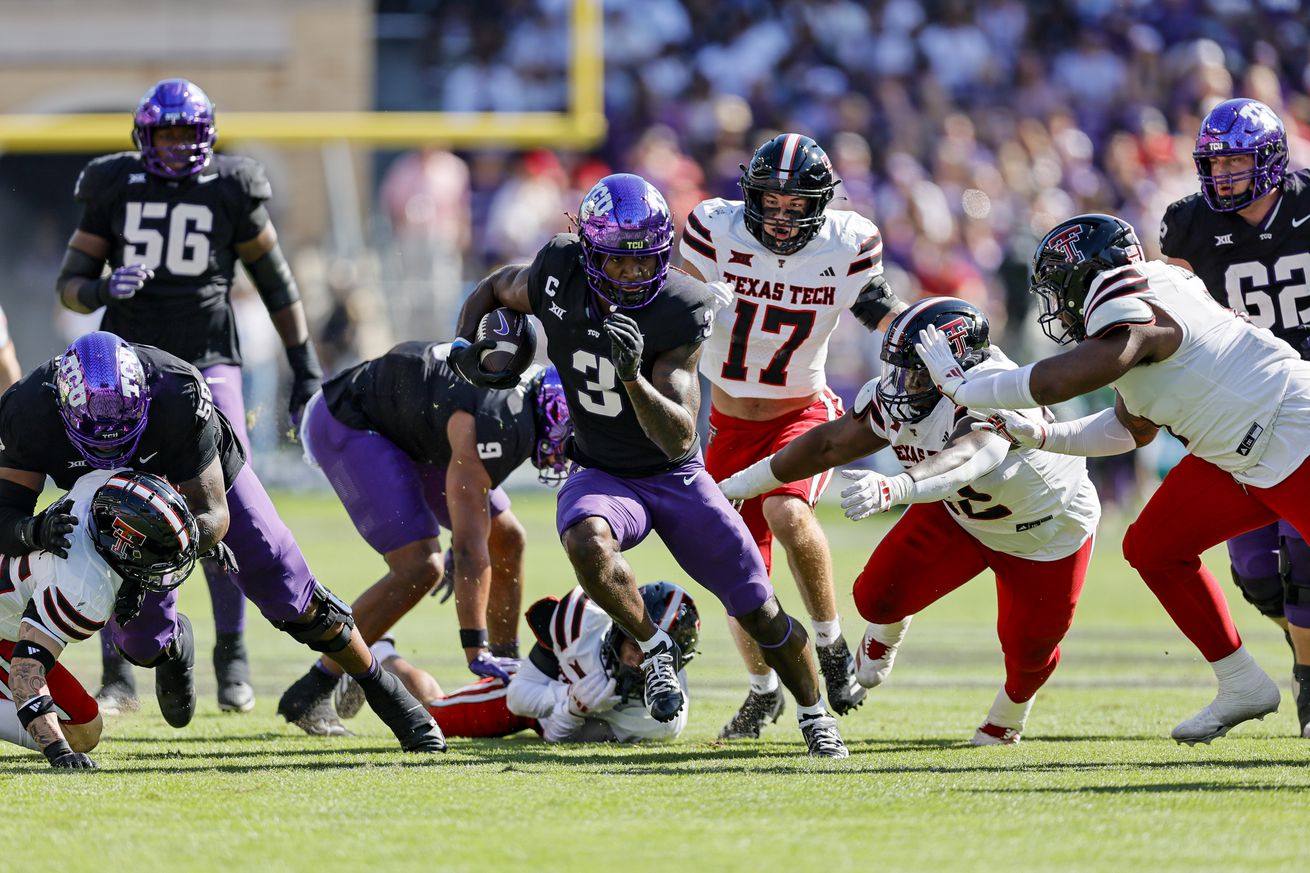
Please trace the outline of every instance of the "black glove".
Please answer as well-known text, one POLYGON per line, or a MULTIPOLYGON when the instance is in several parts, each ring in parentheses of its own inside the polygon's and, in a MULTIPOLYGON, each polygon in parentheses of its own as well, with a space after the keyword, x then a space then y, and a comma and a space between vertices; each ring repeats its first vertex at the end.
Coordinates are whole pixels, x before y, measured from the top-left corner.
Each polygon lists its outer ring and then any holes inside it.
POLYGON ((488 374, 482 369, 480 361, 483 352, 496 348, 496 341, 490 337, 471 344, 462 338, 455 338, 447 355, 447 363, 461 379, 479 388, 502 390, 512 388, 518 385, 520 379, 519 375, 509 371, 499 374, 488 374))
POLYGON ((57 740, 43 748, 43 753, 49 761, 52 768, 61 769, 97 769, 97 765, 87 754, 73 751, 65 740, 57 740))
POLYGON ((72 544, 68 535, 72 532, 78 523, 78 519, 69 513, 73 506, 72 499, 67 499, 19 523, 17 531, 20 542, 31 551, 46 551, 64 559, 68 558, 68 550, 72 544))
POLYGON ((199 557, 203 559, 209 559, 215 561, 225 571, 230 574, 239 573, 240 569, 234 553, 226 543, 219 541, 210 550, 199 557))
POLYGON ((136 617, 141 608, 145 592, 139 583, 125 578, 117 593, 114 608, 114 618, 121 625, 128 623, 136 617))
POLYGON ((321 387, 322 371, 312 341, 307 341, 301 345, 287 348, 286 353, 293 379, 290 392, 289 411, 291 424, 298 429, 305 405, 321 387))
POLYGON ((604 320, 603 328, 611 339, 611 359, 620 381, 628 382, 639 378, 644 342, 639 326, 632 318, 619 312, 614 312, 604 320))
POLYGON ((454 582, 455 572, 453 554, 453 549, 446 549, 443 558, 443 575, 441 581, 429 592, 429 596, 434 597, 440 596, 439 603, 444 604, 454 595, 454 582))

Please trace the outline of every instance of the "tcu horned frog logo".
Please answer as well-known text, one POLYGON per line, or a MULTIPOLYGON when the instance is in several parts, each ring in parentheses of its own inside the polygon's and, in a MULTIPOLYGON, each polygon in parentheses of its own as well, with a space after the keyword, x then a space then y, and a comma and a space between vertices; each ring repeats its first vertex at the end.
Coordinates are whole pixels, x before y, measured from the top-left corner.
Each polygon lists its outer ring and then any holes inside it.
POLYGON ((1047 241, 1047 248, 1059 251, 1071 263, 1077 263, 1085 259, 1075 243, 1081 236, 1082 227, 1078 225, 1073 225, 1047 241))
POLYGON ((120 517, 115 517, 112 526, 112 530, 115 540, 111 550, 115 555, 121 558, 129 558, 146 540, 146 536, 129 525, 120 517))

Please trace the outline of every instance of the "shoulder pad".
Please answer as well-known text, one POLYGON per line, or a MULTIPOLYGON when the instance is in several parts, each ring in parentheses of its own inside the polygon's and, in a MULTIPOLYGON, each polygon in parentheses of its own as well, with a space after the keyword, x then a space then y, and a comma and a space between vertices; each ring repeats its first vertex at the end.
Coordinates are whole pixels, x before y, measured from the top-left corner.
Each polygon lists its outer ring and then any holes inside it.
POLYGON ((851 410, 854 417, 858 419, 867 415, 875 400, 877 386, 880 379, 875 378, 865 383, 861 388, 857 395, 851 410))
POLYGON ((865 247, 870 239, 875 237, 880 239, 880 231, 872 220, 854 211, 828 209, 827 213, 829 220, 834 222, 837 238, 846 246, 850 248, 852 253, 867 253, 865 247))
POLYGON ((1171 203, 1166 209, 1159 228, 1159 248, 1166 257, 1183 258, 1188 233, 1197 204, 1201 202, 1201 195, 1197 193, 1171 203))
POLYGON ((1151 324, 1154 320, 1154 313, 1145 297, 1149 287, 1146 275, 1135 265, 1130 264, 1100 275, 1094 280, 1084 305, 1083 316, 1086 334, 1090 338, 1096 338, 1116 327, 1133 324, 1151 324))
POLYGON ((121 152, 96 158, 86 164, 75 183, 74 198, 82 202, 91 202, 110 190, 116 182, 135 166, 143 172, 138 155, 133 152, 121 152))
POLYGON ((552 650, 551 633, 551 623, 560 601, 558 597, 550 596, 538 600, 529 607, 525 614, 526 620, 538 643, 548 650, 552 650))
POLYGON ((262 201, 270 199, 272 195, 271 187, 262 164, 246 156, 219 155, 215 158, 216 168, 222 177, 229 178, 238 183, 241 191, 252 200, 262 201))

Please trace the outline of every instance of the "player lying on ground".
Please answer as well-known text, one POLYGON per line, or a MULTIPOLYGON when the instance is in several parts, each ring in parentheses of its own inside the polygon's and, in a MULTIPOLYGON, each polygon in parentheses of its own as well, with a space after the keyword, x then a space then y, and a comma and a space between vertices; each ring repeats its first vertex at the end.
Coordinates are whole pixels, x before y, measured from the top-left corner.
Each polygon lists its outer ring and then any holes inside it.
MULTIPOLYGON (((1216 301, 1248 316, 1256 327, 1267 328, 1292 346, 1303 359, 1310 359, 1310 326, 1303 317, 1301 305, 1310 277, 1310 170, 1288 171, 1288 143, 1284 124, 1270 108, 1256 100, 1240 98, 1219 103, 1203 120, 1193 154, 1202 190, 1169 206, 1161 226, 1160 248, 1170 261, 1196 273, 1216 301)), ((1237 536, 1227 542, 1233 577, 1245 599, 1283 628, 1294 651, 1293 688, 1299 698, 1299 686, 1310 681, 1310 547, 1291 524, 1284 519, 1237 536)))
MULTIPOLYGON (((828 208, 838 182, 826 153, 809 137, 787 132, 759 146, 739 180, 744 200, 710 199, 699 204, 689 216, 680 247, 688 274, 711 283, 724 307, 733 307, 705 344, 699 370, 711 382, 710 434, 704 454, 707 473, 720 480, 775 452, 808 429, 841 416, 842 402, 826 383, 825 365, 830 337, 848 308, 870 332, 904 308, 883 279, 881 234, 871 221, 853 212, 828 208)), ((828 543, 812 509, 832 478, 827 470, 814 477, 787 483, 742 503, 740 511, 770 572, 774 537, 780 542, 815 632, 816 652, 832 709, 841 715, 859 706, 867 692, 854 679, 854 662, 840 629, 828 543)), ((732 621, 728 622, 750 673, 751 691, 733 719, 722 729, 721 738, 758 737, 764 722, 778 719, 784 699, 776 673, 763 661, 758 648, 732 621)))
MULTIPOLYGON (((241 357, 230 294, 238 261, 244 264, 282 340, 292 375, 289 410, 294 423, 322 377, 296 286, 265 205, 273 194, 262 165, 247 157, 214 153, 217 132, 214 105, 200 88, 185 79, 166 79, 149 88, 133 115, 133 140, 139 150, 100 157, 85 165, 73 193, 82 213, 69 241, 57 285, 61 303, 77 313, 105 309, 100 327, 132 342, 151 345, 175 355, 199 369, 210 389, 213 404, 225 414, 248 459, 250 448, 242 390, 241 357)), ((204 567, 213 606, 217 642, 213 654, 220 709, 247 712, 255 703, 242 636, 245 616, 242 591, 218 563, 206 560, 204 567)), ((103 634, 104 680, 98 696, 105 707, 132 708, 137 703, 132 672, 103 634)), ((258 415, 276 415, 272 410, 253 410, 258 415)))
MULTIPOLYGON (((33 514, 47 475, 60 487, 70 487, 78 470, 128 467, 156 474, 175 484, 197 519, 200 554, 212 549, 223 558, 238 586, 271 623, 314 651, 326 654, 363 681, 371 706, 406 750, 429 752, 445 750, 437 725, 395 678, 379 670, 355 626, 348 606, 314 578, 304 557, 242 453, 228 420, 212 404, 205 380, 193 366, 157 348, 127 343, 109 332, 94 332, 75 341, 64 353, 36 369, 0 398, 0 553, 18 557, 44 549, 65 556, 70 518, 54 508, 33 514)), ((175 728, 188 725, 195 712, 194 639, 189 620, 176 610, 176 592, 143 592, 139 612, 131 623, 109 622, 116 647, 133 662, 156 670, 156 692, 164 718, 175 728)))
POLYGON ((0 738, 44 753, 54 768, 88 769, 97 766, 87 754, 98 744, 103 723, 95 701, 57 660, 66 646, 90 638, 112 618, 129 621, 140 600, 136 591, 169 592, 185 581, 194 566, 199 542, 196 521, 182 496, 160 478, 139 472, 112 470, 91 472, 76 481, 71 491, 55 504, 54 513, 69 519, 64 557, 45 550, 18 558, 0 557, 0 654, 8 663, 0 709, 0 738))
MULTIPOLYGON (((446 695, 429 674, 403 660, 389 642, 374 647, 374 653, 416 693, 428 690, 429 709, 448 737, 498 737, 533 729, 549 742, 656 741, 676 738, 686 726, 690 708, 685 706, 671 722, 658 722, 649 715, 642 702, 641 647, 577 587, 563 598, 546 597, 532 605, 526 614, 537 641, 508 684, 491 676, 446 695)), ((684 662, 690 661, 698 643, 699 615, 691 596, 674 583, 660 582, 640 586, 641 597, 658 625, 680 644, 684 662)), ((343 697, 346 712, 357 711, 359 695, 349 690, 343 697)), ((679 680, 686 689, 685 670, 679 680)))
MULTIPOLYGON (((681 659, 676 642, 653 622, 640 597, 632 570, 622 554, 655 530, 686 573, 721 599, 727 610, 763 648, 765 658, 797 700, 800 725, 811 754, 834 758, 848 755, 837 726, 823 704, 814 657, 805 630, 782 610, 746 525, 703 470, 695 427, 699 396, 696 368, 702 345, 714 325, 710 294, 704 283, 668 268, 674 227, 662 194, 639 176, 619 173, 599 181, 584 198, 578 218, 579 235, 560 234, 542 248, 532 264, 504 266, 483 280, 465 304, 460 323, 461 337, 470 337, 484 315, 499 306, 536 315, 545 328, 550 358, 560 372, 574 430, 566 448, 575 465, 557 500, 557 529, 583 589, 642 647, 645 703, 656 721, 673 721, 685 700, 677 678, 681 659)), ((479 354, 495 345, 489 338, 472 344, 459 339, 449 357, 456 372, 473 383, 495 388, 497 376, 482 370, 479 354)))
MULTIPOLYGON (((856 656, 857 678, 866 687, 875 687, 887 679, 913 615, 989 568, 995 572, 998 601, 997 629, 1004 655, 1007 680, 971 741, 974 745, 1018 743, 1036 693, 1059 664, 1059 644, 1071 624, 1091 554, 1101 507, 1082 460, 1030 449, 1014 451, 1002 437, 972 432, 969 413, 939 393, 913 349, 919 331, 932 324, 950 338, 952 358, 969 373, 1005 372, 1016 367, 990 342, 987 316, 969 302, 937 296, 919 301, 891 322, 882 347, 885 375, 864 385, 850 414, 812 429, 778 452, 719 483, 729 499, 745 499, 790 481, 861 458, 890 445, 906 470, 893 478, 871 471, 842 471, 853 483, 842 492, 847 516, 857 521, 898 504, 912 504, 878 545, 853 587, 857 609, 870 623, 856 656)), ((1043 410, 1029 408, 1024 415, 1043 421, 1043 410)))
MULTIPOLYGON (((1281 517, 1310 534, 1310 366, 1286 343, 1218 305, 1193 273, 1161 262, 1144 262, 1138 238, 1129 224, 1110 215, 1088 214, 1059 223, 1040 243, 1034 256, 1032 288, 1042 303, 1041 326, 1056 343, 1075 344, 1073 350, 1006 373, 965 374, 951 356, 948 340, 930 326, 920 337, 918 350, 942 392, 970 408, 1020 408, 1063 401, 1110 384, 1118 391, 1115 408, 1074 421, 1048 425, 1000 412, 991 427, 1024 445, 1075 455, 1116 455, 1152 441, 1162 425, 1180 439, 1190 452, 1168 475, 1124 536, 1123 552, 1178 626, 1212 665, 1220 686, 1213 702, 1172 730, 1179 743, 1211 742, 1242 722, 1275 712, 1281 699, 1277 686, 1246 651, 1234 626, 1220 585, 1199 558, 1207 548, 1281 517)), ((1303 685, 1297 706, 1303 734, 1310 725, 1310 687, 1303 685)))
MULTIPOLYGON (((472 673, 507 680, 518 659, 517 619, 522 608, 525 533, 500 485, 513 471, 530 458, 543 482, 559 483, 567 470, 562 446, 569 430, 568 410, 555 368, 530 367, 514 387, 502 390, 481 390, 458 378, 445 362, 449 344, 410 342, 335 376, 308 405, 301 433, 307 459, 322 468, 362 537, 385 559, 389 572, 351 604, 357 626, 367 644, 375 643, 426 594, 444 581, 440 528, 451 531, 453 571, 443 583, 453 587, 464 652, 472 673)), ((278 712, 312 733, 341 733, 345 730, 331 712, 331 694, 342 670, 323 658, 283 694, 278 712)))

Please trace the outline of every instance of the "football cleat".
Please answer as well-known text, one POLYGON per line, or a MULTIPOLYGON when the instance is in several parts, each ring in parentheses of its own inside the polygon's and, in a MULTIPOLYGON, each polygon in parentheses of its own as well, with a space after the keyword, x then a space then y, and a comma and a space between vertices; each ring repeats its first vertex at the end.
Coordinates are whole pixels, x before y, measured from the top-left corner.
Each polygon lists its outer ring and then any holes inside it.
POLYGON ((862 705, 868 691, 858 683, 855 674, 855 662, 844 638, 839 637, 833 644, 826 646, 816 646, 820 671, 824 679, 829 706, 838 715, 845 715, 862 705))
POLYGON ((277 712, 288 722, 294 724, 311 735, 322 736, 338 736, 347 735, 332 711, 331 696, 338 679, 314 665, 285 691, 279 701, 277 712))
POLYGON ((249 664, 241 633, 219 634, 213 653, 213 663, 217 686, 217 699, 220 710, 231 712, 248 712, 254 708, 255 702, 254 690, 250 683, 249 664))
POLYGON ((836 719, 828 715, 809 717, 801 720, 800 725, 810 757, 838 758, 849 758, 849 752, 840 734, 836 719))
POLYGON ((767 723, 776 723, 785 710, 785 696, 780 686, 770 692, 761 694, 752 690, 735 715, 721 730, 718 738, 727 740, 740 739, 759 739, 763 726, 767 723))
POLYGON ((194 680, 195 648, 190 620, 183 614, 177 613, 178 631, 166 650, 166 657, 154 667, 157 699, 162 716, 174 728, 185 727, 193 718, 196 706, 196 696, 194 680))
POLYGON ((137 696, 132 666, 123 657, 108 657, 103 659, 101 688, 94 695, 102 715, 113 716, 136 712, 141 705, 137 696))
POLYGON ((1281 696, 1276 683, 1266 674, 1259 672, 1259 677, 1254 687, 1246 690, 1241 695, 1221 688, 1214 700, 1197 714, 1174 728, 1171 735, 1177 742, 1191 745, 1210 742, 1225 735, 1233 728, 1245 721, 1253 719, 1259 720, 1278 710, 1281 696))
POLYGON ((330 699, 326 697, 321 697, 316 700, 311 707, 291 722, 310 736, 333 737, 350 737, 355 735, 342 724, 333 709, 330 699))
POLYGON ((685 699, 677 674, 681 654, 676 643, 662 642, 658 646, 646 653, 641 663, 644 680, 644 700, 647 711, 655 720, 664 723, 672 721, 683 707, 685 699))
POLYGON ((1297 711, 1298 720, 1301 730, 1301 738, 1310 739, 1310 666, 1298 665, 1294 665, 1292 682, 1297 711))
POLYGON ((363 689, 370 707, 395 735, 404 752, 429 753, 446 751, 445 737, 436 721, 422 704, 413 697, 396 676, 384 670, 379 670, 375 679, 359 683, 363 689))
POLYGON ((334 691, 333 700, 335 711, 340 719, 353 719, 361 710, 366 702, 366 698, 362 687, 348 674, 343 674, 338 681, 334 691))
POLYGON ((988 721, 978 728, 970 741, 970 745, 976 746, 999 745, 1018 745, 1021 740, 1021 733, 1019 729, 1003 727, 988 721))
POLYGON ((876 687, 886 681, 892 670, 899 646, 903 641, 913 616, 906 616, 902 621, 893 624, 883 625, 869 623, 859 648, 855 655, 855 676, 858 683, 866 689, 876 687))

